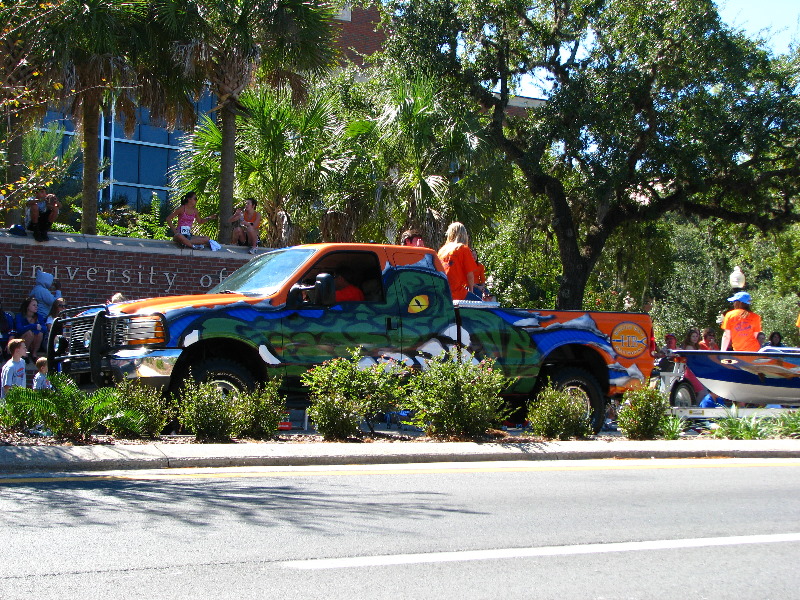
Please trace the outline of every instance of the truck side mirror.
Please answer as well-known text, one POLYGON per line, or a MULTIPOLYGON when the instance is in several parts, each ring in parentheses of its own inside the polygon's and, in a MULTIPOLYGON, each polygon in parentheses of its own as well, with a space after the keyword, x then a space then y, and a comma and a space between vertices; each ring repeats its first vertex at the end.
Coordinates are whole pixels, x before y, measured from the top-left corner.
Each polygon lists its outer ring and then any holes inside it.
POLYGON ((336 303, 335 294, 335 286, 333 276, 327 273, 321 273, 316 276, 314 288, 314 304, 328 306, 336 303))
POLYGON ((301 306, 304 302, 303 297, 303 287, 299 284, 294 284, 290 289, 287 296, 287 301, 286 303, 287 307, 297 307, 301 306))

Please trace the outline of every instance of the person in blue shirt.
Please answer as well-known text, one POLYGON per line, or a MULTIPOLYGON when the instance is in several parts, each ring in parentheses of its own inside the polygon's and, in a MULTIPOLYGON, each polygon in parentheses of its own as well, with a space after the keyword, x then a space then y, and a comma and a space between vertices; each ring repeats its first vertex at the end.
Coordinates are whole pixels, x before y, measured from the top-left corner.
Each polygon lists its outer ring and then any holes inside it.
POLYGON ((16 336, 24 341, 29 351, 32 362, 35 362, 47 332, 47 326, 44 318, 40 317, 37 312, 38 308, 38 301, 32 296, 23 300, 20 308, 20 312, 16 315, 15 324, 16 336))
POLYGON ((14 317, 3 309, 2 301, 0 301, 0 357, 5 358, 8 356, 6 349, 7 345, 11 338, 14 331, 14 317))
POLYGON ((10 388, 17 386, 26 387, 26 377, 25 364, 23 358, 27 349, 23 340, 15 338, 8 342, 7 350, 11 357, 3 366, 0 375, 0 398, 4 398, 10 388))
POLYGON ((55 300, 62 297, 59 281, 55 279, 53 275, 41 270, 37 270, 35 278, 35 283, 29 295, 37 300, 39 317, 46 319, 55 300))

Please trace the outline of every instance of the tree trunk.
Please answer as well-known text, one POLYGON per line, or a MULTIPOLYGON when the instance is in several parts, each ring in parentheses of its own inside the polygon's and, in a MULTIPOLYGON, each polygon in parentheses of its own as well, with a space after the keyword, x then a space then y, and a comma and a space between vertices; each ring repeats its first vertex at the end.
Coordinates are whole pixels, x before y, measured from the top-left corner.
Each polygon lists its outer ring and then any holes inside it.
POLYGON ((89 94, 83 99, 82 112, 82 122, 83 138, 82 142, 83 160, 82 216, 81 221, 81 233, 91 235, 97 235, 98 185, 99 155, 99 103, 89 98, 89 94))
MULTIPOLYGON (((8 145, 8 164, 7 179, 6 183, 12 183, 16 184, 21 180, 23 172, 23 136, 21 118, 13 111, 9 120, 9 128, 5 135, 9 136, 8 145)), ((6 212, 6 219, 5 226, 10 227, 14 225, 22 223, 24 212, 20 207, 24 204, 25 198, 21 197, 16 193, 11 195, 11 199, 7 198, 10 207, 12 204, 16 208, 10 209, 6 212)))
POLYGON ((233 213, 234 179, 236 132, 236 116, 233 103, 226 103, 220 111, 221 115, 222 135, 220 185, 219 210, 219 241, 226 244, 231 242, 232 225, 228 220, 233 213))
POLYGON ((328 210, 322 215, 320 227, 320 231, 323 242, 352 242, 355 227, 354 220, 351 215, 345 212, 332 210, 328 210))
POLYGON ((556 302, 556 309, 561 310, 580 310, 582 307, 582 302, 590 272, 587 268, 584 259, 580 258, 567 258, 562 254, 561 258, 562 268, 563 269, 556 302))

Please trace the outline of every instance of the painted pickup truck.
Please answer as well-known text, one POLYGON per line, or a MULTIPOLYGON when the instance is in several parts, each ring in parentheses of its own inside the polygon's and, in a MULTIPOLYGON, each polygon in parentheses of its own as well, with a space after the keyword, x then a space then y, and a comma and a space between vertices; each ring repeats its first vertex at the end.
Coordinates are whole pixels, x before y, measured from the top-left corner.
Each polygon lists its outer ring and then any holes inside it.
POLYGON ((504 395, 515 401, 530 399, 546 376, 557 386, 577 388, 585 395, 596 428, 603 424, 605 400, 643 384, 650 375, 654 345, 652 323, 647 314, 509 309, 487 302, 453 301, 441 262, 431 249, 371 244, 315 244, 270 251, 250 261, 205 295, 149 298, 125 303, 71 309, 54 323, 47 352, 51 370, 63 371, 88 384, 103 385, 124 378, 137 378, 156 387, 177 390, 186 377, 212 381, 230 389, 250 388, 269 377, 280 376, 292 407, 306 403, 299 380, 302 373, 328 359, 348 355, 348 349, 361 346, 365 364, 390 358, 424 369, 428 360, 455 346, 477 358, 494 358, 511 382, 504 395), (364 300, 337 302, 335 276, 344 274, 362 292, 364 300))

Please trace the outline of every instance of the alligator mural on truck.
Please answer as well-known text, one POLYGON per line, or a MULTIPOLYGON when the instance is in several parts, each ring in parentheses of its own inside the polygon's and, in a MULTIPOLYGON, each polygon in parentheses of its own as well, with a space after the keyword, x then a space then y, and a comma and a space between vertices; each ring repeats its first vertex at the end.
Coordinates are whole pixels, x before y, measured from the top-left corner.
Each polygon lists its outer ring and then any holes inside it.
POLYGON ((651 373, 653 342, 652 324, 647 314, 509 309, 487 302, 453 302, 442 265, 431 249, 369 244, 317 244, 274 250, 251 260, 206 295, 162 297, 109 305, 72 309, 54 323, 47 351, 51 369, 63 371, 86 383, 98 385, 133 377, 159 388, 176 390, 187 377, 210 379, 229 389, 250 388, 267 377, 280 376, 291 405, 300 406, 306 402, 299 379, 306 370, 331 358, 349 355, 348 349, 361 346, 364 363, 393 359, 423 370, 428 360, 456 347, 475 359, 493 358, 511 383, 504 393, 509 399, 528 400, 546 374, 556 385, 577 388, 585 394, 597 429, 603 422, 605 400, 644 383, 651 373), (337 271, 346 272, 352 284, 360 288, 365 300, 336 302, 334 280, 337 271))

